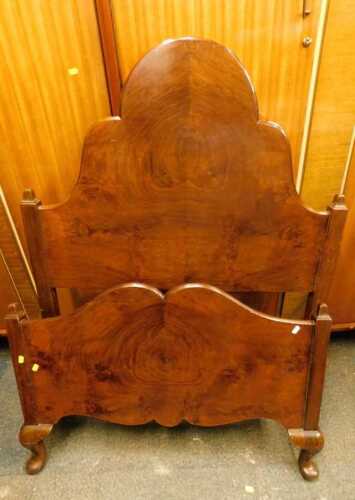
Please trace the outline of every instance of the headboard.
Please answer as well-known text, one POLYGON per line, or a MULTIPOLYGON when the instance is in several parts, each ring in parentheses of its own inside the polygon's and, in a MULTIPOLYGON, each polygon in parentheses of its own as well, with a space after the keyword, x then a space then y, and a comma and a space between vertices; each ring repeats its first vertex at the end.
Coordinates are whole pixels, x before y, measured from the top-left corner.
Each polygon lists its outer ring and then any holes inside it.
MULTIPOLYGON (((330 225, 332 210, 320 214, 304 207, 294 187, 289 143, 280 125, 259 119, 255 91, 245 69, 228 49, 212 41, 189 38, 168 40, 149 52, 134 68, 124 86, 120 117, 112 117, 95 124, 87 134, 83 148, 79 178, 68 200, 59 205, 42 206, 30 190, 26 192, 23 204, 24 223, 43 310, 50 308, 48 290, 53 287, 104 289, 123 282, 140 281, 164 290, 186 282, 202 282, 217 286, 227 291, 312 291, 317 286, 317 274, 329 274, 341 231, 343 216, 330 225), (330 252, 332 256, 322 265, 322 257, 330 252)), ((343 200, 338 200, 335 212, 345 214, 343 200)))

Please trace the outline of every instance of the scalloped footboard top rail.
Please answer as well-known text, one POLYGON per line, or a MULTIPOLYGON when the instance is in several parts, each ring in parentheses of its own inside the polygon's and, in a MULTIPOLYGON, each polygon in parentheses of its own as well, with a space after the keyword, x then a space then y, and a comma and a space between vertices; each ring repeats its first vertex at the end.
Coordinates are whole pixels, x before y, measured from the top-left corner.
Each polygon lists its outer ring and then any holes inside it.
POLYGON ((184 420, 203 426, 213 426, 253 418, 270 418, 278 421, 288 428, 302 428, 304 424, 305 402, 312 338, 315 323, 311 321, 287 321, 258 313, 220 290, 207 285, 187 284, 169 291, 165 296, 155 288, 140 284, 127 284, 108 290, 69 315, 47 319, 21 322, 21 335, 17 336, 14 357, 23 356, 25 363, 19 366, 16 361, 18 378, 28 387, 22 394, 32 404, 26 404, 24 410, 26 423, 40 423, 53 424, 66 415, 87 415, 123 424, 140 424, 153 420, 167 426, 173 426, 184 420))

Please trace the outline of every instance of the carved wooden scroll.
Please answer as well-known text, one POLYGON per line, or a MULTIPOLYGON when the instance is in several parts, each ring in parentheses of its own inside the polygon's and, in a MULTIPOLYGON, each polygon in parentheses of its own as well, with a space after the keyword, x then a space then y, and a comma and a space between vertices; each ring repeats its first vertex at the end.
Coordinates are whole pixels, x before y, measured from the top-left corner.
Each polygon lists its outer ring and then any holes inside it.
POLYGON ((312 212, 303 206, 294 188, 289 142, 278 124, 259 120, 255 93, 246 71, 230 51, 215 42, 188 38, 166 42, 149 52, 135 67, 124 86, 121 118, 110 118, 95 125, 88 134, 84 145, 79 179, 70 197, 65 203, 54 206, 29 205, 27 200, 24 207, 25 220, 37 220, 35 236, 28 230, 28 239, 33 240, 32 261, 36 272, 48 287, 106 288, 130 281, 141 281, 166 290, 185 282, 206 282, 228 291, 312 291, 325 238, 329 214, 312 212), (30 215, 36 210, 39 216, 30 215))

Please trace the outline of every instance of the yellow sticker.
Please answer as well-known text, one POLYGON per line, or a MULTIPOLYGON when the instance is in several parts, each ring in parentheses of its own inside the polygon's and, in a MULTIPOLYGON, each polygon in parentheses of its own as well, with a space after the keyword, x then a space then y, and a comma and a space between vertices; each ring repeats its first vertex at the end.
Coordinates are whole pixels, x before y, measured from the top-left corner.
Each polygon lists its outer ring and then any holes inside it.
POLYGON ((23 355, 18 355, 18 364, 24 364, 25 359, 23 355))
POLYGON ((40 366, 36 363, 35 362, 32 366, 32 370, 33 372, 37 372, 39 370, 40 366))
POLYGON ((68 69, 68 72, 70 76, 75 76, 79 74, 79 69, 75 67, 72 67, 68 69))

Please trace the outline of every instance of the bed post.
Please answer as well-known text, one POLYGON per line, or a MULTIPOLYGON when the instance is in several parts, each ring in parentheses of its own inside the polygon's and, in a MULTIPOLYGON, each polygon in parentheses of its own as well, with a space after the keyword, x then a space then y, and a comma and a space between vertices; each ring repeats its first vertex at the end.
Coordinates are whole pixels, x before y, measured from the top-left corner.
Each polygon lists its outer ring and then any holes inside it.
POLYGON ((31 455, 26 463, 26 470, 28 474, 36 474, 41 470, 45 464, 47 455, 45 446, 43 442, 44 438, 48 436, 53 426, 52 424, 34 424, 28 422, 33 422, 33 395, 31 391, 31 383, 28 374, 28 366, 31 362, 27 344, 24 338, 21 323, 27 316, 17 303, 14 303, 9 305, 6 323, 11 351, 12 361, 17 383, 24 421, 19 433, 19 440, 22 445, 31 451, 31 455))
POLYGON ((27 243, 30 256, 30 260, 37 288, 38 299, 41 311, 42 317, 54 316, 58 314, 58 307, 55 289, 48 287, 44 269, 41 262, 40 241, 40 227, 39 210, 42 203, 35 195, 33 189, 26 189, 23 194, 23 198, 21 202, 21 208, 23 221, 27 243))
POLYGON ((328 297, 338 257, 343 230, 345 223, 348 210, 345 204, 345 199, 344 195, 336 195, 333 200, 332 204, 328 208, 328 212, 329 216, 325 242, 316 276, 314 290, 307 308, 309 316, 316 316, 319 304, 328 303, 328 297))
POLYGON ((321 303, 315 322, 315 326, 311 343, 310 364, 306 401, 306 405, 304 425, 304 429, 289 429, 290 442, 297 447, 301 448, 298 462, 301 475, 307 480, 313 480, 317 478, 319 474, 316 464, 312 460, 314 455, 321 451, 324 445, 324 438, 323 434, 319 429, 319 419, 323 389, 325 374, 327 355, 327 348, 331 331, 332 321, 329 315, 327 305, 321 303))

